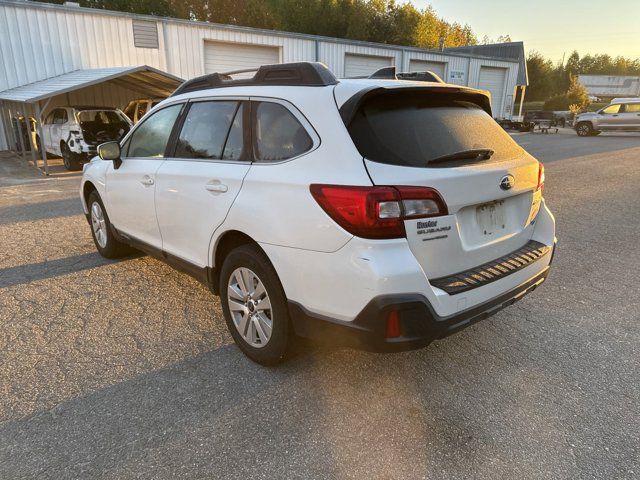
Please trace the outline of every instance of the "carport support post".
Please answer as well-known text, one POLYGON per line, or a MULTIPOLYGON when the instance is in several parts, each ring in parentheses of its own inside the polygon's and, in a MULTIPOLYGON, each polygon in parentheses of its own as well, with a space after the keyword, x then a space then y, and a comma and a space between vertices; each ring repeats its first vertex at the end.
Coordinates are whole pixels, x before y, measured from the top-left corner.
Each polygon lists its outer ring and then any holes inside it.
POLYGON ((0 102, 0 122, 2 123, 4 132, 5 139, 7 143, 7 149, 11 151, 12 138, 10 120, 10 115, 8 121, 6 115, 7 111, 5 107, 5 102, 0 102))
POLYGON ((44 137, 42 127, 42 120, 41 116, 42 112, 47 106, 50 100, 49 98, 45 104, 45 106, 41 109, 39 101, 35 102, 35 113, 37 125, 38 135, 40 139, 40 143, 42 146, 42 151, 41 153, 45 171, 45 175, 49 176, 49 171, 47 159, 47 155, 44 141, 44 137))
POLYGON ((20 119, 20 113, 16 112, 17 118, 16 116, 18 130, 19 142, 21 150, 21 154, 23 159, 27 164, 28 162, 26 158, 26 153, 25 149, 24 138, 22 130, 22 123, 20 119))

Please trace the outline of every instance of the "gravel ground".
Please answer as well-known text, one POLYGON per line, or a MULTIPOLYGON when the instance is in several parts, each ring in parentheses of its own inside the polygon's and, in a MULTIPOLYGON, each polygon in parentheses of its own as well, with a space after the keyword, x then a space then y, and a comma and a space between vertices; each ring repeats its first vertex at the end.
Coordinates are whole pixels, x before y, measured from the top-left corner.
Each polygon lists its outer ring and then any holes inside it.
POLYGON ((251 363, 234 346, 222 318, 219 301, 196 281, 149 257, 137 256, 114 262, 97 256, 77 196, 79 179, 75 174, 41 180, 31 172, 13 180, 0 168, 0 366, 0 478, 241 478, 464 478, 609 479, 640 478, 640 277, 635 272, 640 269, 640 135, 614 135, 583 139, 565 133, 558 135, 515 134, 514 138, 547 164, 546 198, 558 220, 559 247, 551 276, 542 288, 496 316, 419 351, 386 355, 303 346, 295 358, 278 368, 264 368, 251 363))

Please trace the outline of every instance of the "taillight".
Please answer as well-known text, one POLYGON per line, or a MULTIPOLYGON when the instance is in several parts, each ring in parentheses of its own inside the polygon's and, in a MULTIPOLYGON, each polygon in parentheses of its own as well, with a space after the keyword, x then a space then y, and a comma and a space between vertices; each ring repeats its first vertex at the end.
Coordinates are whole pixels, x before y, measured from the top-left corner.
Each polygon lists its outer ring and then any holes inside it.
POLYGON ((327 214, 345 230, 359 237, 373 239, 381 239, 400 238, 405 236, 404 220, 440 216, 448 214, 446 205, 437 191, 428 187, 384 186, 373 186, 369 187, 355 186, 312 184, 309 189, 314 198, 327 214))
POLYGON ((545 170, 544 166, 542 162, 539 162, 538 181, 536 191, 540 190, 541 192, 544 190, 545 174, 545 170))

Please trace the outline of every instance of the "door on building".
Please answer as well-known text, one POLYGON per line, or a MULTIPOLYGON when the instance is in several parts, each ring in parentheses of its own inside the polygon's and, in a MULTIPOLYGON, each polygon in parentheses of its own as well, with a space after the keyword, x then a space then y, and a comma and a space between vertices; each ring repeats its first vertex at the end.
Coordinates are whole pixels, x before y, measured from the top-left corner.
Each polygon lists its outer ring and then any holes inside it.
POLYGON ((345 56, 344 73, 344 77, 365 77, 370 75, 376 71, 382 68, 388 67, 393 65, 393 59, 389 57, 361 55, 347 53, 345 56))
MULTIPOLYGON (((280 63, 280 47, 276 46, 252 45, 215 42, 205 42, 204 52, 205 68, 205 73, 225 72, 239 70, 257 68, 263 65, 280 63)), ((245 76, 252 77, 253 73, 249 73, 245 76)), ((242 78, 241 74, 236 78, 242 78)))
POLYGON ((162 242, 155 209, 156 173, 164 161, 168 143, 175 124, 184 104, 174 104, 158 110, 144 120, 134 131, 122 148, 122 163, 118 169, 114 169, 113 165, 109 166, 106 175, 106 192, 113 225, 120 231, 135 239, 157 248, 162 248, 162 242))
POLYGON ((436 62, 411 59, 409 66, 409 72, 419 72, 428 71, 436 74, 442 79, 446 81, 446 63, 442 62, 436 62))
POLYGON ((499 118, 503 116, 503 111, 505 92, 507 73, 507 68, 489 67, 482 66, 480 70, 478 88, 490 91, 492 99, 491 97, 492 114, 494 118, 499 118))

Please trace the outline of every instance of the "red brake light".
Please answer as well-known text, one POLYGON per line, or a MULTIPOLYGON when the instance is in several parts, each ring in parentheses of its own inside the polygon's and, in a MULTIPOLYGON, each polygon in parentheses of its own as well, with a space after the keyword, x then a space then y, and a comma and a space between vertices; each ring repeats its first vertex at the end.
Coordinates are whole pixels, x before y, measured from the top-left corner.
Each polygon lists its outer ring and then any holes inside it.
POLYGON ((545 170, 543 162, 539 162, 538 181, 538 182, 536 190, 543 190, 544 188, 545 176, 545 170))
POLYGON ((354 235, 364 238, 375 239, 381 239, 400 238, 405 236, 404 220, 447 215, 447 207, 438 192, 428 187, 354 186, 311 184, 310 190, 313 197, 328 215, 343 228, 354 235))

